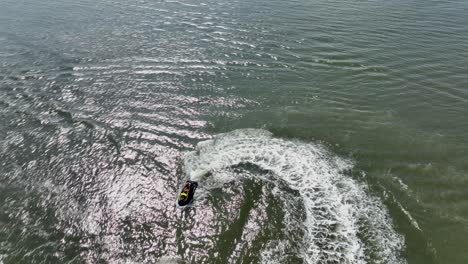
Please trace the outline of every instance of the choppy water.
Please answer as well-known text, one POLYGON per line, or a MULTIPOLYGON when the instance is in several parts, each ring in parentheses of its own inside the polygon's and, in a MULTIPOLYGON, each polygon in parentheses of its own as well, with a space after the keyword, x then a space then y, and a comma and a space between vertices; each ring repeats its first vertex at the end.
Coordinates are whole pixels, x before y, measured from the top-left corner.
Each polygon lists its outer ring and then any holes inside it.
POLYGON ((468 47, 468 1, 244 1, 121 1, 17 1, 5 0, 0 3, 0 263, 378 263, 468 263, 468 47), (200 181, 193 206, 184 210, 175 207, 176 194, 187 177, 200 181))

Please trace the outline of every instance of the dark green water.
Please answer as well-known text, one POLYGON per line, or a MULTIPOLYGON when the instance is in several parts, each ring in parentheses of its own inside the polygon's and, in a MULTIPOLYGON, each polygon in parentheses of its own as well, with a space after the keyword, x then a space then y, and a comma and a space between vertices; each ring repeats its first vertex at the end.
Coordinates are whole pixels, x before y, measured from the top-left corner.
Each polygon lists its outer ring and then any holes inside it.
POLYGON ((468 2, 463 0, 329 1, 306 0, 288 1, 207 0, 157 1, 70 1, 4 0, 0 2, 0 263, 459 263, 468 263, 468 34, 468 2), (182 210, 174 205, 177 194, 186 176, 199 181, 200 188, 193 206, 182 210))

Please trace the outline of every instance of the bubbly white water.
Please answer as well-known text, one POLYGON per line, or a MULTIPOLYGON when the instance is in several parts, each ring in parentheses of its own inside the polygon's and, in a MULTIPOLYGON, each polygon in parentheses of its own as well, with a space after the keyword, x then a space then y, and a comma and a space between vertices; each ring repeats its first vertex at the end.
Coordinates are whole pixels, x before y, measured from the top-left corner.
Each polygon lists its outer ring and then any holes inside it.
MULTIPOLYGON (((184 158, 185 169, 191 179, 203 182, 197 191, 206 194, 211 188, 232 180, 232 174, 222 172, 235 165, 252 164, 264 170, 269 170, 274 177, 298 192, 305 211, 305 220, 300 223, 305 232, 300 251, 300 257, 309 263, 406 263, 400 256, 405 245, 403 236, 395 231, 388 211, 379 199, 368 194, 365 184, 359 183, 344 174, 352 168, 352 162, 333 155, 324 146, 299 141, 274 138, 269 131, 254 129, 242 129, 219 135, 213 139, 199 143, 194 151, 187 153, 184 158)), ((265 245, 261 258, 264 263, 281 263, 285 253, 284 241, 272 241, 265 245)), ((278 190, 276 194, 284 205, 285 214, 284 219, 286 226, 298 224, 288 210, 291 197, 278 190)))

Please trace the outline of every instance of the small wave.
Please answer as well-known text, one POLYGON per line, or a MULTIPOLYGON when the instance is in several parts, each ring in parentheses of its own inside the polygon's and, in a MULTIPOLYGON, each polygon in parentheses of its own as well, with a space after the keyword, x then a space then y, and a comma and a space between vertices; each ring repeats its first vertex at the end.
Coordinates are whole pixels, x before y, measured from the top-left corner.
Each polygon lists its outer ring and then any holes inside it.
MULTIPOLYGON (((220 184, 236 180, 230 173, 222 173, 236 165, 251 164, 263 170, 268 170, 275 180, 283 182, 291 189, 298 193, 303 204, 305 218, 302 222, 295 219, 295 212, 289 209, 295 207, 289 205, 291 197, 280 191, 275 194, 284 206, 284 221, 287 226, 301 224, 305 232, 300 245, 299 257, 308 263, 405 263, 400 254, 404 248, 404 238, 394 230, 388 211, 379 199, 368 194, 366 186, 346 176, 345 171, 352 169, 352 162, 335 156, 321 145, 274 138, 269 131, 254 129, 243 129, 219 135, 213 139, 199 143, 195 151, 187 153, 184 158, 185 170, 191 179, 205 182, 200 189, 201 197, 206 196, 212 188, 219 187, 220 184)), ((286 241, 271 241, 265 244, 262 253, 262 261, 266 263, 282 263, 286 254, 286 241)), ((254 175, 270 181, 269 177, 249 173, 244 175, 254 175)))

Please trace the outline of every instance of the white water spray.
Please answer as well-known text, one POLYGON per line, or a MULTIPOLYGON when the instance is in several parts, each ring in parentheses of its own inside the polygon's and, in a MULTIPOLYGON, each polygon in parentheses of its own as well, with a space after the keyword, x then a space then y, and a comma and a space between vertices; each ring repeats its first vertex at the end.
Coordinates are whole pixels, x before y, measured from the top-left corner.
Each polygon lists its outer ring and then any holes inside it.
MULTIPOLYGON (((187 173, 192 180, 210 182, 205 185, 205 192, 210 183, 233 181, 230 177, 225 178, 226 173, 216 173, 240 164, 252 164, 270 172, 290 188, 298 191, 304 205, 306 218, 302 224, 305 231, 300 256, 308 263, 406 263, 400 256, 404 248, 404 238, 394 230, 388 211, 379 199, 366 193, 366 185, 357 182, 343 173, 353 167, 351 162, 333 155, 321 145, 274 138, 269 131, 254 129, 242 129, 219 135, 213 139, 199 143, 196 150, 185 155, 184 164, 187 173), (209 172, 214 179, 205 178, 209 172)), ((263 263, 281 263, 281 254, 285 253, 280 240, 265 246, 262 256, 263 263)), ((294 224, 285 208, 285 225, 294 224)), ((287 197, 278 192, 277 194, 287 208, 287 197)))

